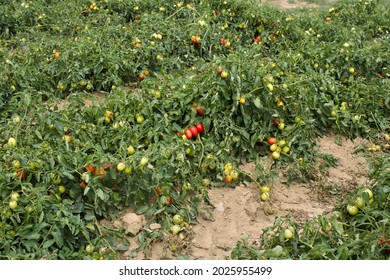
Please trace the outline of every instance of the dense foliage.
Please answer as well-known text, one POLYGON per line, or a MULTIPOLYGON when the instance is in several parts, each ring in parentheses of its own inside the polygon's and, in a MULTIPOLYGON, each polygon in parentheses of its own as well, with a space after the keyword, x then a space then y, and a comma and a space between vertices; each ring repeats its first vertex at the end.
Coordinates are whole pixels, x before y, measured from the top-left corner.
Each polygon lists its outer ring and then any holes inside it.
MULTIPOLYGON (((274 174, 265 171, 256 177, 244 173, 238 167, 240 163, 270 156, 267 140, 270 136, 285 140, 287 149, 274 156, 276 166, 313 161, 316 136, 332 131, 352 138, 359 135, 374 140, 390 130, 389 16, 385 1, 341 1, 328 10, 283 11, 251 1, 138 1, 110 0, 91 2, 82 0, 60 1, 9 1, 0 6, 0 74, 0 199, 0 259, 41 259, 115 258, 116 252, 126 249, 125 233, 100 226, 100 218, 116 215, 118 210, 130 206, 138 213, 145 213, 150 222, 160 222, 167 231, 172 224, 171 217, 179 212, 187 223, 196 223, 199 205, 208 201, 207 188, 253 179, 259 184, 268 183, 274 174), (185 137, 185 130, 199 123, 203 124, 204 132, 195 137, 185 137), (103 100, 91 101, 94 90, 108 94, 103 100)), ((384 186, 373 193, 380 198, 370 206, 378 227, 367 227, 363 219, 348 221, 355 231, 365 230, 367 238, 375 238, 369 233, 375 230, 389 238, 381 219, 388 219, 388 178, 384 186)), ((308 255, 296 245, 291 257, 336 258, 334 252, 308 255)), ((377 254, 357 255, 341 252, 342 258, 384 257, 377 254)), ((338 224, 348 218, 341 209, 336 219, 338 224)), ((276 241, 271 238, 264 249, 273 248, 276 241)), ((330 248, 338 243, 337 235, 329 244, 330 248)), ((314 240, 309 232, 305 237, 314 240)))

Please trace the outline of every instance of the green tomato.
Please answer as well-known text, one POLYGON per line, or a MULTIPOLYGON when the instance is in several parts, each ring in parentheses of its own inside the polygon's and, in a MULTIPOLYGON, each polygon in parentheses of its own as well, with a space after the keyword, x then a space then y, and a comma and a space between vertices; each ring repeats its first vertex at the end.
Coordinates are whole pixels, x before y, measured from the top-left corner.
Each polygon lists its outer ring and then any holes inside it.
POLYGON ((373 194, 371 190, 367 188, 363 191, 363 193, 367 193, 369 195, 369 199, 373 199, 373 194))
POLYGON ((86 247, 85 252, 86 250, 87 254, 92 254, 94 250, 94 246, 92 244, 88 244, 86 247))
POLYGON ((120 161, 117 165, 117 169, 118 171, 122 171, 125 170, 126 166, 125 163, 121 162, 120 161))
POLYGON ((363 208, 365 204, 365 202, 363 198, 362 197, 358 197, 355 201, 355 205, 359 208, 363 208))
POLYGON ((15 192, 12 192, 11 197, 11 201, 18 201, 19 197, 19 194, 15 192))
POLYGON ((141 166, 145 166, 148 162, 148 158, 146 157, 142 157, 140 163, 141 166))
POLYGON ((176 225, 172 225, 170 228, 171 232, 176 235, 180 232, 182 228, 181 227, 181 226, 174 224, 176 225))
POLYGON ((16 147, 17 143, 16 139, 12 137, 8 139, 8 146, 11 147, 16 147))
POLYGON ((280 157, 280 153, 276 151, 275 150, 272 154, 272 158, 275 160, 278 160, 280 157))
POLYGON ((134 147, 130 145, 127 149, 127 153, 130 155, 132 155, 136 152, 135 151, 134 147))
POLYGON ((65 193, 66 189, 65 187, 61 185, 61 186, 58 187, 59 194, 60 192, 61 194, 65 193))
POLYGON ((183 217, 181 215, 178 214, 174 215, 174 216, 172 220, 175 225, 181 225, 183 222, 183 217))
POLYGON ((144 117, 142 115, 138 115, 136 118, 136 122, 139 124, 140 124, 144 121, 144 117))
POLYGON ((13 200, 9 202, 9 206, 12 210, 16 209, 18 205, 17 201, 13 200))
POLYGON ((357 214, 358 212, 358 207, 354 205, 348 205, 347 208, 348 213, 353 216, 357 214))
POLYGON ((284 233, 284 237, 287 239, 290 239, 294 237, 294 234, 292 230, 290 229, 285 229, 284 233))

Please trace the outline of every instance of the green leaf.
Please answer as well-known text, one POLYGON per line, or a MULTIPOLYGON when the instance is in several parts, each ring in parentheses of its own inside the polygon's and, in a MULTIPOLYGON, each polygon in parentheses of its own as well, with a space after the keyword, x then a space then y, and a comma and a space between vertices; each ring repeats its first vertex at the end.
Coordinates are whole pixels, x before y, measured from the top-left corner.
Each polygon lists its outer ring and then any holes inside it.
POLYGON ((259 108, 259 110, 262 106, 261 107, 261 102, 259 98, 257 98, 259 97, 255 98, 253 102, 254 102, 255 107, 259 108))

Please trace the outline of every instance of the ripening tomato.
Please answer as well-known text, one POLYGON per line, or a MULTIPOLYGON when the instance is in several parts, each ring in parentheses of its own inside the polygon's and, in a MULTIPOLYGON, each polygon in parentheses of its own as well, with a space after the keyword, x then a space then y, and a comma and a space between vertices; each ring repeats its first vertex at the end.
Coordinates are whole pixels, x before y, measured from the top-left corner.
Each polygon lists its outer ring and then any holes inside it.
POLYGON ((226 71, 222 71, 220 75, 223 79, 226 79, 228 76, 228 72, 226 71))
POLYGON ((192 131, 189 129, 188 128, 185 132, 185 135, 187 139, 191 139, 193 136, 192 131))
POLYGON ((276 144, 277 140, 277 139, 273 137, 269 137, 267 141, 269 145, 271 145, 276 144))
POLYGON ((196 126, 196 128, 199 133, 203 133, 204 131, 204 127, 202 123, 198 123, 196 126))
POLYGON ((225 178, 225 182, 230 183, 232 181, 232 177, 230 176, 226 176, 225 178))

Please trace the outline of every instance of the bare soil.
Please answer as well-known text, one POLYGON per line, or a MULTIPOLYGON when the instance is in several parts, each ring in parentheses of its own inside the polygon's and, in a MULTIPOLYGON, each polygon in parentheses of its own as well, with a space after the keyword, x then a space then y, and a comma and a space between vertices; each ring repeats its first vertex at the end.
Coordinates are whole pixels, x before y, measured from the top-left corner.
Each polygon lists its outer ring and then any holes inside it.
MULTIPOLYGON (((249 237, 249 241, 258 240, 261 236, 262 230, 273 224, 275 217, 289 214, 298 221, 304 222, 313 218, 317 215, 332 211, 337 200, 341 199, 346 192, 360 185, 368 183, 368 164, 366 160, 355 153, 355 148, 361 143, 362 139, 353 141, 337 136, 332 135, 318 139, 319 151, 330 155, 336 159, 339 164, 335 167, 331 167, 317 176, 308 183, 293 183, 289 185, 281 183, 285 181, 282 175, 272 185, 270 201, 262 202, 259 197, 259 187, 254 183, 247 186, 241 185, 234 188, 230 187, 216 188, 209 190, 209 196, 214 208, 209 207, 211 215, 200 215, 198 224, 191 227, 190 234, 183 240, 171 234, 164 235, 159 241, 152 243, 148 249, 138 252, 134 251, 139 245, 136 237, 128 239, 132 244, 130 250, 123 254, 124 259, 178 259, 178 254, 185 255, 188 259, 213 260, 219 260, 228 259, 231 251, 239 240, 245 235, 249 237)), ((112 222, 104 221, 117 228, 124 227, 134 234, 147 230, 160 230, 161 226, 157 224, 153 224, 146 229, 147 222, 143 216, 134 214, 130 209, 124 217, 117 221, 112 222)), ((254 172, 256 166, 252 162, 242 167, 248 173, 254 172)))

